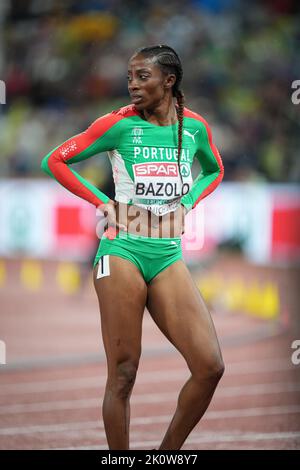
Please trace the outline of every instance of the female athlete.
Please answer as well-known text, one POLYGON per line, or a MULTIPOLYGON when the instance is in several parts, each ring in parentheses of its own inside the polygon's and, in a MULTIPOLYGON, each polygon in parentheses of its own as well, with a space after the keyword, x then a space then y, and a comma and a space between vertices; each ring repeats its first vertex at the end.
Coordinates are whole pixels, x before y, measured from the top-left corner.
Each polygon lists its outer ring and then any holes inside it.
POLYGON ((138 49, 130 59, 128 69, 128 88, 132 103, 99 118, 84 132, 71 138, 45 156, 42 162, 42 169, 73 193, 93 204, 105 214, 108 228, 102 236, 94 263, 94 284, 100 307, 102 334, 107 361, 108 373, 102 411, 109 449, 129 450, 130 398, 138 367, 141 351, 142 320, 145 306, 158 327, 183 356, 191 374, 179 394, 176 410, 159 448, 171 450, 180 448, 207 408, 224 370, 222 357, 211 316, 182 258, 181 243, 185 215, 218 186, 223 176, 223 165, 217 149, 213 143, 210 128, 202 117, 184 106, 184 95, 180 87, 183 74, 181 62, 176 52, 170 46, 160 45, 138 49), (111 200, 68 166, 85 159, 107 150, 112 167, 115 186, 115 200, 111 200), (190 174, 194 156, 200 161, 201 171, 194 182, 190 174))

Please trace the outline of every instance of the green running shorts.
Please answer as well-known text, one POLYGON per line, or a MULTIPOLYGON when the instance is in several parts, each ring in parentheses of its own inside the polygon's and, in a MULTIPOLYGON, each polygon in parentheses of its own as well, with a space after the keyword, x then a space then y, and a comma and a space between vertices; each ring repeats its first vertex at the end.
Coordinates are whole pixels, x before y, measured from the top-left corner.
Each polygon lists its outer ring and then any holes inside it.
POLYGON ((130 261, 136 265, 140 271, 146 283, 149 283, 155 276, 177 260, 182 259, 182 255, 181 238, 154 238, 138 236, 125 232, 118 232, 115 238, 109 239, 105 232, 101 239, 94 261, 94 268, 99 261, 99 268, 97 278, 109 275, 109 258, 105 255, 112 255, 121 257, 130 261))

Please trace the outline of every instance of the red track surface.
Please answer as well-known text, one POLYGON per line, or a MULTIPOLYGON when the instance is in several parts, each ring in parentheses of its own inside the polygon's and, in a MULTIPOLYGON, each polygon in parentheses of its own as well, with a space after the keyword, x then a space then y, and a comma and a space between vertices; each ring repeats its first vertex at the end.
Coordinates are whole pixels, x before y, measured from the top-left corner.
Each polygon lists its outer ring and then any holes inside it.
MULTIPOLYGON (((91 283, 87 283, 82 292, 69 298, 58 291, 53 284, 53 264, 46 265, 47 281, 40 292, 28 293, 12 280, 18 269, 17 263, 11 263, 7 287, 1 291, 1 338, 7 344, 7 365, 0 368, 0 449, 107 448, 101 415, 101 404, 105 383, 106 369, 100 333, 97 299, 91 283)), ((222 348, 226 369, 209 409, 187 440, 183 449, 300 449, 300 367, 291 363, 291 342, 300 338, 299 329, 295 330, 293 318, 299 306, 295 300, 298 294, 292 283, 297 284, 293 276, 286 297, 290 299, 289 305, 291 316, 288 324, 274 323, 248 317, 242 314, 214 313, 213 316, 222 348)), ((158 330, 146 311, 144 319, 143 354, 131 402, 131 448, 136 449, 150 449, 157 446, 162 438, 175 408, 178 393, 188 375, 184 361, 158 330)), ((285 286, 286 274, 274 273, 280 284, 285 286)), ((237 264, 231 268, 245 269, 244 265, 237 264)))

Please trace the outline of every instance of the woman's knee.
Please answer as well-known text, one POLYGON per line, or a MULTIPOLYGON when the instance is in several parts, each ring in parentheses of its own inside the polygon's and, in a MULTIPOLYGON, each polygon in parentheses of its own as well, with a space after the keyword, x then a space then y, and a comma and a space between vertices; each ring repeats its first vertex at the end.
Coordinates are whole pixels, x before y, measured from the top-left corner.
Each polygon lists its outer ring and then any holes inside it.
POLYGON ((198 364, 192 368, 192 375, 195 380, 201 382, 209 380, 213 382, 218 383, 224 374, 225 368, 224 362, 221 355, 217 355, 205 360, 199 360, 198 364))
POLYGON ((138 361, 127 360, 118 363, 115 368, 115 372, 112 377, 108 379, 109 388, 117 394, 121 398, 128 398, 130 395, 135 382, 138 366, 138 361))

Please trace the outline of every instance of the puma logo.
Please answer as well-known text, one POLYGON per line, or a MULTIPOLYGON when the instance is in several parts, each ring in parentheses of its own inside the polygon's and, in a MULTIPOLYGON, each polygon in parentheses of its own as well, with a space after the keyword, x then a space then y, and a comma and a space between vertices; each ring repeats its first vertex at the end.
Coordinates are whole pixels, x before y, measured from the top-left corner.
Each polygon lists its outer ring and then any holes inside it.
POLYGON ((195 135, 200 131, 198 130, 193 134, 192 135, 189 131, 188 132, 185 128, 183 132, 184 134, 185 135, 186 135, 192 138, 192 139, 195 144, 195 135))

